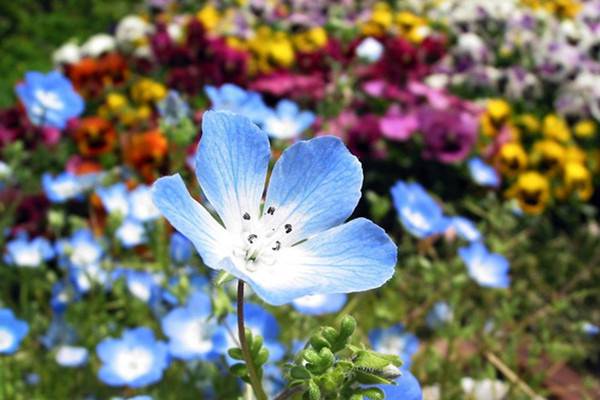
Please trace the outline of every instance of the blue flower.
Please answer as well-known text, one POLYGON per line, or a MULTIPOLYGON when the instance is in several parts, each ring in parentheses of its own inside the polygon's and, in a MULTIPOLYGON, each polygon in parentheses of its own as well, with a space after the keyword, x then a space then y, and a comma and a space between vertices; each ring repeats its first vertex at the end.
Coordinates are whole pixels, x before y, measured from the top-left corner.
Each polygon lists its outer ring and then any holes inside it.
POLYGON ((585 322, 582 324, 582 328, 583 332, 589 336, 595 336, 599 334, 600 332, 600 327, 589 322, 585 322))
POLYGON ((84 347, 80 347, 64 345, 58 348, 56 352, 55 359, 58 364, 64 367, 78 367, 83 365, 87 363, 89 351, 84 347))
POLYGON ((477 157, 468 160, 468 167, 470 175, 474 182, 482 186, 497 187, 500 183, 500 178, 496 170, 491 166, 487 164, 477 157))
POLYGON ((67 267, 75 267, 84 268, 98 263, 102 257, 104 253, 103 247, 94 237, 93 233, 88 229, 80 229, 73 234, 69 239, 61 239, 56 244, 56 248, 62 266, 67 267))
POLYGON ((157 103, 159 114, 163 123, 168 126, 175 126, 184 119, 188 117, 190 113, 190 109, 187 103, 183 100, 178 92, 174 90, 170 90, 164 99, 157 103))
POLYGON ((470 246, 459 248, 458 251, 459 255, 467 267, 469 276, 482 286, 496 288, 506 288, 510 285, 509 268, 508 260, 499 254, 489 252, 487 248, 480 242, 473 242, 470 246))
POLYGON ((391 192, 394 204, 403 225, 412 235, 418 238, 423 238, 444 232, 449 227, 449 221, 443 214, 441 207, 435 201, 423 188, 419 183, 407 183, 399 180, 392 188, 391 192))
POLYGON ((172 259, 175 263, 182 264, 186 263, 190 259, 192 255, 193 247, 192 243, 184 236, 177 232, 174 232, 171 237, 170 246, 170 254, 172 259))
POLYGON ((127 216, 129 214, 130 206, 127 187, 124 183, 120 182, 108 187, 100 187, 96 189, 96 193, 99 197, 105 210, 110 214, 118 214, 123 217, 127 216))
POLYGON ((27 334, 29 330, 28 324, 21 320, 16 319, 13 313, 10 309, 5 308, 0 310, 0 354, 13 354, 19 347, 22 340, 27 334))
POLYGON ((159 218, 161 215, 159 211, 154 204, 152 197, 151 187, 146 185, 139 185, 129 193, 128 199, 129 203, 130 216, 140 222, 146 222, 153 221, 159 218))
POLYGON ((208 320, 211 314, 211 302, 209 296, 202 292, 196 291, 190 297, 185 307, 176 308, 171 311, 161 321, 162 330, 169 339, 168 345, 170 354, 177 358, 184 360, 210 360, 215 359, 219 355, 215 350, 213 339, 217 326, 212 322, 208 320))
POLYGON ((72 301, 74 296, 72 291, 71 285, 66 284, 62 281, 58 281, 53 284, 51 292, 51 297, 50 304, 53 311, 54 312, 59 314, 65 311, 68 304, 72 301))
POLYGON ((81 97, 75 92, 70 81, 57 71, 53 71, 47 74, 37 72, 27 72, 25 75, 25 81, 17 85, 16 90, 18 97, 25 107, 28 116, 31 122, 35 125, 51 126, 59 129, 63 129, 69 119, 80 115, 84 109, 84 102, 81 97))
POLYGON ((337 293, 335 294, 321 294, 304 296, 293 300, 292 305, 298 312, 308 315, 320 315, 337 312, 342 309, 347 299, 347 295, 342 293, 337 293))
POLYGON ((146 230, 143 224, 137 220, 133 218, 126 218, 121 225, 115 232, 116 236, 125 248, 129 248, 137 246, 146 243, 147 239, 146 230))
POLYGON ((386 329, 377 328, 372 330, 368 336, 374 350, 381 353, 400 356, 402 361, 403 361, 402 370, 408 370, 411 365, 413 356, 417 351, 419 347, 419 339, 414 335, 405 331, 403 324, 397 324, 386 329))
POLYGON ((377 385, 377 387, 383 390, 386 399, 418 400, 422 400, 423 396, 421 386, 419 382, 409 370, 403 370, 401 376, 395 380, 395 385, 377 385))
POLYGON ((47 197, 52 203, 63 203, 69 200, 80 197, 83 193, 89 190, 98 184, 105 174, 100 173, 91 173, 80 175, 76 175, 69 172, 64 172, 56 176, 49 173, 42 174, 42 186, 47 197))
POLYGON ((472 242, 481 240, 482 236, 474 223, 470 220, 464 217, 458 216, 448 218, 450 227, 454 229, 458 236, 467 241, 472 242))
POLYGON ((117 280, 123 277, 128 290, 133 296, 146 303, 150 303, 159 298, 161 286, 159 286, 157 277, 150 272, 130 269, 126 268, 118 268, 113 272, 111 277, 113 281, 117 280))
POLYGON ((51 259, 54 257, 54 251, 49 241, 42 237, 35 238, 29 241, 27 235, 22 235, 7 243, 6 248, 6 253, 4 257, 4 260, 7 264, 19 267, 34 268, 39 267, 42 263, 51 259))
MULTIPOLYGON (((285 353, 285 348, 279 341, 279 333, 280 329, 277 321, 273 315, 258 305, 251 303, 244 303, 245 326, 253 332, 253 334, 262 336, 264 340, 264 345, 269 352, 269 362, 275 362, 280 361, 283 357, 285 353)), ((234 347, 239 347, 237 340, 232 334, 232 332, 237 332, 236 328, 237 324, 236 315, 231 314, 226 317, 224 323, 218 329, 213 338, 215 345, 215 349, 218 353, 226 355, 226 360, 230 365, 238 362, 227 355, 227 349, 234 347)))
POLYGON ((125 331, 120 339, 109 338, 105 339, 98 344, 96 351, 102 363, 98 376, 101 381, 111 386, 128 386, 134 388, 142 387, 160 381, 164 370, 168 365, 168 359, 167 346, 164 342, 156 340, 152 331, 145 326, 125 331))
POLYGON ((207 84, 204 89, 212 104, 212 109, 216 111, 227 111, 244 116, 256 123, 262 123, 265 117, 270 110, 263 101, 262 97, 258 92, 248 91, 238 86, 233 84, 224 84, 218 88, 207 84))
POLYGON ((157 207, 173 226, 193 243, 206 265, 214 269, 221 269, 247 282, 262 299, 271 304, 280 305, 305 295, 354 292, 379 287, 393 275, 397 254, 396 246, 379 226, 363 218, 344 223, 359 202, 363 176, 360 163, 338 138, 325 136, 297 143, 286 149, 273 168, 263 212, 260 207, 270 156, 268 136, 246 118, 228 113, 208 111, 203 117, 203 133, 196 157, 196 174, 206 197, 223 221, 224 227, 211 216, 208 211, 190 196, 179 174, 159 179, 154 185, 154 200, 157 207))
POLYGON ((434 304, 434 305, 426 317, 426 321, 428 326, 433 329, 439 327, 452 320, 453 316, 452 308, 445 302, 441 301, 434 304))
POLYGON ((89 264, 83 267, 73 266, 69 267, 68 271, 69 275, 69 279, 75 292, 75 299, 86 293, 91 289, 93 284, 101 285, 104 286, 108 281, 108 274, 99 263, 94 264, 89 264))
POLYGON ((263 126, 268 135, 277 139, 292 139, 297 137, 308 128, 312 125, 315 120, 315 115, 309 111, 301 111, 296 103, 292 101, 283 99, 278 103, 275 110, 271 110, 264 118, 263 122, 263 126))

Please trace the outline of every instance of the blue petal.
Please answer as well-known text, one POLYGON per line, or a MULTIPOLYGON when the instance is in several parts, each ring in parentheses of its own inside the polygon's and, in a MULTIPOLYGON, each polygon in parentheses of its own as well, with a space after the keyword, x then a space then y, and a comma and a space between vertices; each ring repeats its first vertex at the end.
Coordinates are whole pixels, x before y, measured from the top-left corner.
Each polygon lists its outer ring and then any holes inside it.
POLYGON ((258 219, 260 204, 264 188, 270 154, 269 144, 267 135, 246 118, 229 113, 208 111, 204 115, 202 125, 203 132, 196 157, 196 173, 204 194, 221 218, 228 230, 236 232, 242 232, 243 215, 247 212, 253 221, 258 219))
POLYGON ((379 287, 393 276, 397 255, 397 248, 382 229, 369 220, 360 218, 329 230, 295 246, 282 249, 276 263, 272 265, 266 264, 252 272, 239 268, 232 272, 248 282, 257 294, 268 303, 275 305, 287 303, 299 297, 316 294, 344 293, 367 290, 379 287))
POLYGON ((419 400, 423 399, 422 389, 419 382, 408 370, 404 370, 399 378, 395 380, 396 385, 377 385, 377 387, 383 390, 386 399, 419 400))
POLYGON ((352 213, 360 198, 363 175, 361 165, 357 158, 350 153, 341 140, 335 137, 325 136, 306 141, 298 142, 286 150, 277 162, 272 172, 265 204, 265 210, 272 206, 275 210, 267 223, 278 231, 287 224, 292 225, 292 231, 282 240, 287 244, 293 244, 344 222, 352 213))
POLYGON ((209 214, 207 210, 203 207, 190 196, 180 175, 159 178, 153 185, 153 200, 156 206, 172 225, 192 242, 206 265, 212 268, 217 268, 220 260, 231 252, 228 248, 229 238, 227 233, 221 225, 209 214))

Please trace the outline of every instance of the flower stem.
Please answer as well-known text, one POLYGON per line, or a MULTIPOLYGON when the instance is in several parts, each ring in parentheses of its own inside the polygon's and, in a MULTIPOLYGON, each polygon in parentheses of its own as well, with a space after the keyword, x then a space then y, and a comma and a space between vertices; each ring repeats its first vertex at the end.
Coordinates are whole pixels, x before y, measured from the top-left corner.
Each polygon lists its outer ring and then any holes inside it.
POLYGON ((268 400, 263 388, 256 369, 255 370, 254 362, 251 356, 246 339, 244 321, 244 309, 243 305, 244 293, 244 281, 240 279, 238 282, 237 295, 237 313, 238 333, 241 350, 246 363, 251 386, 258 400, 268 400))

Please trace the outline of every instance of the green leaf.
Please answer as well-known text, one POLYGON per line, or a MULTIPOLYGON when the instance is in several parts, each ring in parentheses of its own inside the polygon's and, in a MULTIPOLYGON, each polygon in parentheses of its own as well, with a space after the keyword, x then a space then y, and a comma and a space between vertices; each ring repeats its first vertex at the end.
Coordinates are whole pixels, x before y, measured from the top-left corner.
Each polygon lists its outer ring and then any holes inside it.
POLYGON ((231 373, 235 375, 235 376, 242 377, 246 376, 248 372, 247 369, 246 365, 241 363, 237 363, 233 365, 230 368, 231 373))
POLYGON ((240 348, 230 348, 228 351, 228 355, 232 358, 236 360, 242 360, 244 359, 242 351, 240 348))

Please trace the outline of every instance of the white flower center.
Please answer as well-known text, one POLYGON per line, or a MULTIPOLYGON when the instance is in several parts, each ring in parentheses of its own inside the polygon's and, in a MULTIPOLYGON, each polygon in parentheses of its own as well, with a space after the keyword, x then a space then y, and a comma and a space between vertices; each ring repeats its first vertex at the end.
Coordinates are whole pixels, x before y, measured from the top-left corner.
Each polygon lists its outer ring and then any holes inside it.
POLYGON ((5 351, 10 348, 13 344, 15 340, 13 333, 9 330, 5 328, 0 328, 0 351, 5 351))
POLYGON ((273 206, 267 208, 266 212, 260 220, 256 221, 252 221, 250 214, 246 212, 242 215, 242 230, 241 235, 235 244, 233 253, 236 258, 240 259, 248 271, 252 272, 257 270, 262 265, 271 265, 275 264, 277 255, 285 242, 285 236, 291 233, 293 229, 292 225, 285 223, 278 226, 273 226, 272 218, 276 210, 273 206))
POLYGON ((320 307, 326 304, 328 299, 327 295, 321 294, 315 295, 309 295, 298 298, 294 300, 294 303, 299 306, 313 308, 320 307))
POLYGON ((194 352, 199 353, 205 353, 211 350, 212 348, 211 332, 205 328, 206 326, 205 322, 200 318, 194 320, 190 320, 181 330, 179 337, 185 347, 194 352))
POLYGON ((147 348, 137 346, 121 350, 117 355, 115 362, 115 372, 127 381, 132 381, 146 374, 151 370, 154 359, 153 355, 147 348))
POLYGON ((394 354, 398 355, 402 353, 406 346, 406 340, 404 336, 394 335, 389 335, 384 337, 381 342, 377 349, 378 352, 386 354, 394 354))
POLYGON ((131 293, 136 297, 141 300, 145 302, 149 301, 151 296, 151 288, 147 285, 142 282, 135 280, 133 280, 128 283, 128 288, 131 293))
POLYGON ((417 211, 415 211, 408 207, 401 208, 401 212, 405 219, 417 228, 421 230, 426 230, 431 226, 423 214, 417 211))
POLYGON ((72 263, 79 266, 86 266, 95 262, 98 257, 98 250, 92 243, 88 243, 84 242, 77 245, 73 248, 73 252, 70 258, 72 263))
POLYGON ((34 93, 35 98, 44 109, 60 111, 65 107, 63 103, 56 92, 43 90, 44 89, 37 89, 34 93))
POLYGON ((42 261, 42 255, 40 251, 39 251, 30 246, 12 255, 16 265, 26 267, 36 267, 40 265, 42 261))
POLYGON ((266 122, 266 130, 269 132, 276 133, 278 138, 285 139, 289 139, 294 137, 299 133, 299 128, 297 123, 294 119, 285 117, 283 118, 269 118, 266 122))

